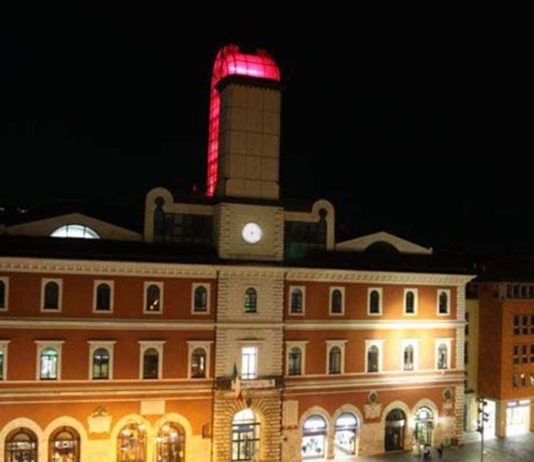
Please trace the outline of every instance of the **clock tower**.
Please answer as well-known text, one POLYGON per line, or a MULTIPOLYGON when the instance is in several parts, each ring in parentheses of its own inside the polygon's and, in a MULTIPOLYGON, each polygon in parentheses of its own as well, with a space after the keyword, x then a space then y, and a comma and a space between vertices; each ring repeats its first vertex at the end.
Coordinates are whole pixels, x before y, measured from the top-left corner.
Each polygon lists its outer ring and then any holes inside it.
POLYGON ((260 50, 253 54, 244 53, 236 45, 229 45, 219 52, 216 59, 212 78, 208 159, 207 194, 215 196, 221 202, 216 206, 215 221, 216 242, 219 254, 222 258, 249 260, 279 261, 283 259, 284 210, 279 204, 279 148, 280 126, 280 72, 274 60, 265 52, 260 50))

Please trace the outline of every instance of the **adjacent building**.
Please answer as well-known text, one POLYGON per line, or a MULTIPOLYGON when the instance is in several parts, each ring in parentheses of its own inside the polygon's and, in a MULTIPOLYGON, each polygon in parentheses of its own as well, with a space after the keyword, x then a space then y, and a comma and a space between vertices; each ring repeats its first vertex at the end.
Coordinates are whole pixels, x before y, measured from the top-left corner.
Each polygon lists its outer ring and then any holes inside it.
POLYGON ((8 461, 191 462, 345 460, 395 450, 418 450, 421 444, 463 443, 465 314, 465 285, 472 278, 458 261, 383 231, 336 243, 334 206, 326 200, 295 204, 279 198, 279 156, 281 93, 279 68, 267 53, 246 54, 235 46, 227 46, 216 57, 211 92, 207 196, 177 197, 165 188, 155 188, 146 195, 143 229, 130 229, 81 211, 6 224, 0 237, 0 460, 8 461))

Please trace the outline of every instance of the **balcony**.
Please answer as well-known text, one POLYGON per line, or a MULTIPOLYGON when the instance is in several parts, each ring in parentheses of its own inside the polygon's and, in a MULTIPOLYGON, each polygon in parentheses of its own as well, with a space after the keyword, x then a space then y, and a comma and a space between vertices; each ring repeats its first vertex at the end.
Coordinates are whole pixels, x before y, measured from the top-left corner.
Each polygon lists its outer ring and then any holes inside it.
MULTIPOLYGON (((272 389, 283 388, 283 376, 261 376, 255 379, 241 380, 240 381, 241 390, 249 390, 272 389)), ((217 377, 215 384, 215 388, 218 390, 232 390, 232 381, 231 377, 217 377)))

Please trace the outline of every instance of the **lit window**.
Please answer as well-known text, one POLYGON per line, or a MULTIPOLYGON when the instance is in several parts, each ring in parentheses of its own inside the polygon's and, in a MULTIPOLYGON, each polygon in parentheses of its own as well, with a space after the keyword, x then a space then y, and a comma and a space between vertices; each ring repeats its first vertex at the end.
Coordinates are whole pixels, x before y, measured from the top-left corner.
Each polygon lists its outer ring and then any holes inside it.
POLYGON ((61 308, 61 289, 62 281, 59 279, 52 280, 48 279, 42 279, 42 310, 46 311, 50 310, 51 311, 55 310, 59 311, 61 308))
POLYGON ((252 410, 247 408, 240 411, 234 416, 232 424, 232 436, 231 440, 232 446, 232 456, 231 461, 235 462, 256 461, 259 454, 260 432, 260 425, 259 420, 256 415, 252 410))
POLYGON ((99 348, 94 351, 92 358, 92 378, 97 380, 100 379, 110 379, 110 355, 107 349, 103 348, 99 348))
POLYGON ((298 287, 290 288, 290 314, 302 314, 304 310, 303 308, 304 300, 304 295, 303 288, 298 287))
POLYGON ((194 289, 193 312, 196 313, 204 313, 208 312, 208 288, 204 285, 194 285, 194 289))
POLYGON ((403 355, 403 370, 406 371, 413 371, 414 369, 414 349, 413 345, 408 345, 404 348, 403 355))
POLYGON ((146 443, 147 445, 146 429, 146 425, 139 425, 135 423, 132 423, 125 426, 118 434, 117 449, 117 462, 146 462, 146 443))
POLYGON ((368 294, 368 314, 375 315, 381 314, 382 308, 381 295, 382 289, 369 289, 368 294))
POLYGON ((8 434, 6 439, 5 448, 6 462, 37 462, 38 452, 38 441, 36 435, 31 430, 24 428, 19 428, 8 434))
POLYGON ((197 348, 192 352, 191 361, 191 378, 206 378, 206 370, 207 358, 206 351, 202 348, 197 348))
POLYGON ((109 282, 95 281, 96 292, 95 295, 95 303, 94 310, 98 312, 112 312, 113 290, 113 283, 109 282))
POLYGON ((343 314, 344 310, 343 295, 343 288, 331 288, 330 295, 330 314, 343 314))
POLYGON ((303 425, 302 434, 301 455, 303 459, 323 459, 326 455, 327 433, 327 424, 326 419, 319 415, 312 415, 305 420, 303 425))
POLYGON ((80 437, 75 429, 68 427, 61 427, 50 436, 49 445, 49 451, 52 461, 57 461, 80 462, 80 437))
POLYGON ((448 347, 445 343, 441 343, 438 348, 437 355, 437 369, 444 370, 444 369, 448 369, 448 347))
POLYGON ((59 355, 56 349, 52 348, 46 348, 41 352, 40 359, 40 380, 58 380, 58 369, 59 355))
POLYGON ((293 347, 289 352, 288 359, 288 375, 298 376, 302 374, 302 353, 301 349, 297 347, 293 347))
POLYGON ((149 313, 158 314, 162 312, 163 304, 163 283, 159 282, 145 282, 145 299, 144 312, 149 313))
POLYGON ((417 294, 415 289, 407 289, 409 290, 405 290, 405 314, 416 314, 417 306, 416 307, 417 299, 417 294))
POLYGON ((242 359, 241 364, 241 378, 245 380, 256 379, 257 375, 257 347, 244 347, 241 351, 241 355, 242 359))
POLYGON ((183 455, 185 451, 185 430, 180 426, 172 422, 168 422, 160 427, 156 440, 156 456, 155 460, 159 462, 183 462, 183 455))
POLYGON ((444 315, 449 314, 450 310, 450 290, 439 290, 438 293, 438 313, 442 315, 444 315))
POLYGON ((257 311, 257 293, 255 289, 253 288, 249 288, 245 290, 244 309, 245 313, 256 313, 257 311))
POLYGON ((348 412, 344 412, 336 419, 335 424, 334 444, 336 448, 340 450, 343 455, 355 455, 356 449, 357 432, 359 427, 359 422, 357 418, 354 414, 348 412))
POLYGON ((94 239, 98 239, 101 237, 94 230, 89 227, 83 225, 75 224, 70 224, 61 227, 57 229, 51 233, 51 237, 66 238, 75 238, 94 239))
POLYGON ((0 342, 0 381, 6 380, 7 358, 7 342, 0 342))

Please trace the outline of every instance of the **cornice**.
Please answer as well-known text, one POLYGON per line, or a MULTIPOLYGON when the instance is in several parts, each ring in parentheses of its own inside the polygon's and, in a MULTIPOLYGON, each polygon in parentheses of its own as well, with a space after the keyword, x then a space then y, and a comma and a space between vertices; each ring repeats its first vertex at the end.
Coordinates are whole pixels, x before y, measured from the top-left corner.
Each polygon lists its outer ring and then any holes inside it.
POLYGON ((397 272, 375 271, 344 270, 330 269, 296 269, 289 269, 286 274, 286 279, 290 281, 325 282, 359 282, 381 284, 406 284, 429 285, 436 285, 459 286, 464 285, 477 276, 462 274, 458 275, 426 273, 397 272))
POLYGON ((398 320, 382 320, 378 321, 358 320, 350 320, 336 321, 322 320, 320 321, 286 321, 284 325, 284 330, 299 330, 304 331, 315 330, 371 330, 369 329, 394 330, 421 329, 425 330, 432 329, 438 329, 457 328, 465 326, 465 321, 453 320, 448 320, 444 321, 438 320, 414 320, 410 321, 398 320))

